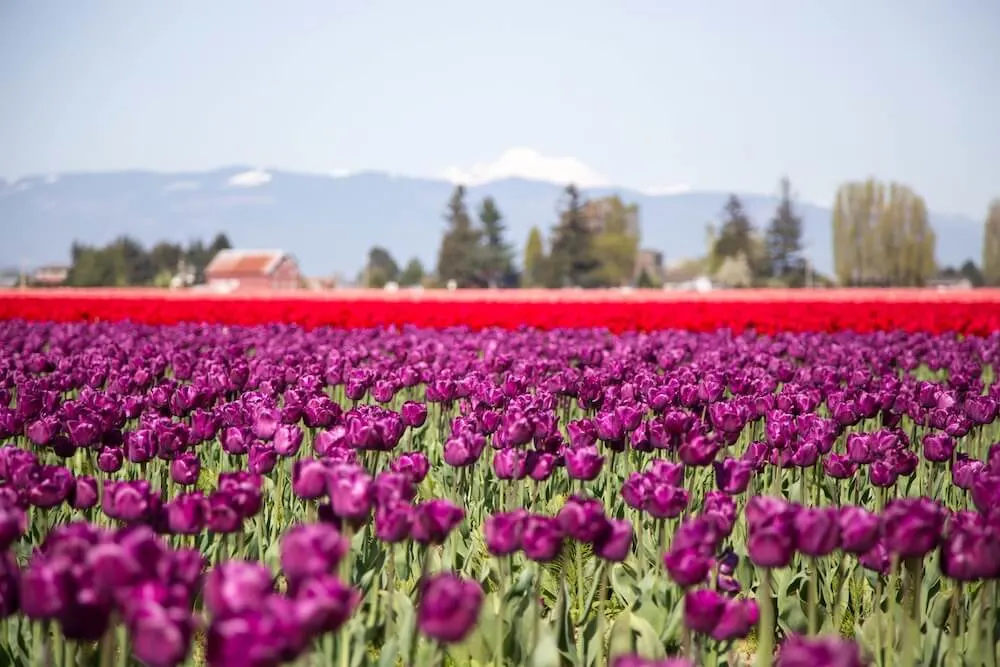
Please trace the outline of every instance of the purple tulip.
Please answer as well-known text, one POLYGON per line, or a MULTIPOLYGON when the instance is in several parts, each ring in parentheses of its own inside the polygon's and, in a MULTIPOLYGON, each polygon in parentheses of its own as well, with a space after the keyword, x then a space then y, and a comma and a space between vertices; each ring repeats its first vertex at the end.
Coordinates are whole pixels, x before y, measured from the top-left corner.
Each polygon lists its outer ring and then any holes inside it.
POLYGON ((354 612, 360 602, 361 594, 357 589, 348 586, 335 576, 329 575, 319 575, 302 582, 295 595, 296 617, 310 634, 315 635, 338 631, 354 612))
POLYGON ((412 428, 418 428, 424 425, 428 412, 425 404, 412 401, 407 401, 401 406, 400 415, 405 426, 412 428))
POLYGON ((497 513, 484 520, 483 530, 486 546, 490 553, 496 556, 503 556, 512 554, 521 548, 523 524, 527 514, 526 510, 521 509, 508 512, 497 513))
POLYGON ((298 525, 287 531, 281 540, 280 549, 281 568, 289 582, 290 590, 294 591, 309 578, 332 573, 349 551, 350 545, 333 526, 322 523, 298 525))
POLYGON ((946 462, 951 460, 955 450, 955 443, 953 439, 946 434, 929 434, 924 436, 923 441, 923 455, 925 459, 931 462, 946 462))
POLYGON ((689 500, 689 495, 686 489, 658 481, 654 481, 646 494, 642 509, 654 517, 660 519, 677 517, 686 510, 689 500))
POLYGON ((170 462, 170 471, 171 479, 176 483, 182 486, 192 486, 197 483, 201 469, 201 462, 198 456, 193 452, 184 452, 170 462))
POLYGON ((558 519, 538 514, 530 514, 524 518, 521 537, 522 543, 522 549, 526 557, 537 562, 549 562, 555 559, 561 551, 564 537, 558 519))
POLYGON ((567 473, 570 478, 588 481, 596 479, 600 472, 604 463, 604 456, 600 454, 595 446, 567 448, 563 451, 567 473))
POLYGON ((614 562, 623 562, 631 551, 633 539, 633 528, 631 523, 625 520, 609 519, 604 530, 595 542, 595 554, 602 559, 614 562))
POLYGON ((664 564, 671 579, 683 588, 691 588, 704 582, 707 578, 713 564, 713 560, 710 555, 697 548, 678 548, 674 547, 663 556, 664 564))
POLYGON ((327 494, 327 482, 329 470, 323 463, 314 459, 305 458, 295 461, 292 470, 292 485, 293 493, 299 498, 305 500, 315 500, 327 494))
POLYGON ((879 516, 863 508, 851 506, 844 506, 840 508, 839 529, 841 540, 841 548, 848 553, 862 554, 872 549, 881 537, 881 520, 879 516))
POLYGON ((0 552, 4 552, 25 533, 27 526, 27 517, 23 510, 17 507, 5 507, 0 504, 0 552))
POLYGON ((750 462, 738 459, 727 458, 722 461, 714 463, 715 480, 719 490, 731 495, 739 495, 746 491, 749 485, 754 467, 750 462))
POLYGON ((447 499, 432 499, 420 503, 414 507, 412 516, 411 535, 414 540, 422 544, 443 544, 452 530, 465 518, 465 511, 447 499))
POLYGON ((430 465, 425 454, 418 452, 410 452, 402 454, 391 462, 390 466, 390 470, 408 476, 411 480, 413 484, 418 484, 424 480, 428 474, 430 465))
POLYGON ((374 498, 374 487, 373 480, 364 469, 357 465, 339 464, 330 468, 327 480, 327 494, 335 514, 343 519, 354 522, 362 522, 370 515, 374 498))
POLYGON ((256 475, 267 475, 271 473, 277 464, 278 454, 271 443, 255 443, 250 446, 247 461, 247 471, 256 475))
POLYGON ((817 667, 821 665, 826 665, 840 667, 863 667, 864 663, 859 646, 855 642, 837 637, 804 637, 793 635, 783 641, 778 651, 775 663, 776 667, 817 667))
POLYGON ((748 503, 746 510, 748 529, 747 549, 750 559, 758 566, 772 568, 786 567, 790 562, 795 549, 795 509, 785 501, 765 496, 754 496, 748 503))
POLYGON ((276 429, 272 443, 277 454, 283 457, 293 457, 299 452, 303 439, 303 432, 301 428, 295 425, 289 424, 283 424, 276 429))
POLYGON ((252 427, 252 432, 255 437, 261 440, 270 441, 274 436, 280 423, 280 413, 274 409, 262 409, 258 411, 253 420, 252 427))
POLYGON ((213 616, 221 618, 233 617, 260 607, 264 601, 273 591, 274 586, 272 573, 264 566, 258 563, 230 560, 216 565, 206 576, 203 594, 205 606, 213 616))
POLYGON ((753 628, 757 626, 759 619, 759 608, 756 601, 752 599, 728 599, 716 624, 711 630, 710 635, 714 640, 722 642, 745 638, 753 628))
POLYGON ((942 507, 935 501, 923 498, 903 498, 891 501, 882 513, 886 547, 892 552, 897 554, 902 558, 921 558, 937 547, 940 541, 945 521, 945 513, 942 507))
POLYGON ((686 626, 694 632, 709 635, 714 630, 727 606, 727 599, 716 591, 709 589, 687 590, 684 599, 684 621, 686 626))
POLYGON ((803 508, 796 512, 794 517, 795 539, 798 550, 803 554, 808 556, 817 557, 829 555, 840 546, 841 540, 839 520, 841 516, 839 509, 835 507, 803 508))
POLYGON ((583 543, 593 544, 607 528, 607 522, 601 502, 596 499, 575 495, 567 499, 557 516, 562 533, 567 537, 583 543))
POLYGON ((187 656, 194 628, 194 623, 190 611, 171 606, 164 607, 154 602, 145 602, 135 606, 130 613, 127 624, 132 652, 134 656, 150 667, 174 667, 184 662, 187 656))
POLYGON ((721 447, 721 443, 717 440, 713 438, 699 435, 695 435, 682 441, 677 450, 678 456, 683 463, 688 466, 706 466, 712 463, 721 447))
POLYGON ((97 466, 102 472, 111 473, 117 472, 123 466, 124 454, 120 448, 110 447, 103 447, 97 457, 97 466))
POLYGON ((441 573, 431 577, 423 587, 417 612, 417 624, 421 633, 428 637, 445 644, 461 642, 470 633, 477 623, 484 596, 480 586, 476 581, 462 579, 452 573, 441 573))
POLYGON ((20 594, 19 585, 20 575, 14 553, 0 551, 0 620, 13 615, 20 609, 20 594))
POLYGON ((168 529, 171 534, 180 535, 194 535, 200 533, 206 525, 206 516, 208 512, 208 503, 201 491, 191 493, 183 493, 164 505, 168 529))
POLYGON ((381 541, 392 544, 401 542, 409 538, 414 514, 413 509, 410 505, 404 502, 394 502, 376 506, 374 514, 374 527, 376 537, 381 541))
POLYGON ((127 523, 139 522, 148 519, 154 511, 159 509, 160 498, 152 490, 148 481, 140 480, 130 482, 122 481, 118 482, 107 480, 104 484, 102 503, 102 509, 108 517, 127 523))

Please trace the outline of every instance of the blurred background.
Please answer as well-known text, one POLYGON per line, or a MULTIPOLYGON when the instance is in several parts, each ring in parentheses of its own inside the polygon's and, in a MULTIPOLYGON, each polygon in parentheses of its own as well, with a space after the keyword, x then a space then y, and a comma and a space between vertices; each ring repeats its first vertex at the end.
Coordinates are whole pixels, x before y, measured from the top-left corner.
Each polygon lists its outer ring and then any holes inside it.
POLYGON ((1000 285, 1000 49, 1000 3, 929 0, 712 2, 557 0, 543 2, 259 1, 174 2, 5 0, 0 9, 0 285, 7 287, 134 287, 231 292, 356 289, 597 288, 711 291, 730 288, 901 287, 958 290, 1000 285))

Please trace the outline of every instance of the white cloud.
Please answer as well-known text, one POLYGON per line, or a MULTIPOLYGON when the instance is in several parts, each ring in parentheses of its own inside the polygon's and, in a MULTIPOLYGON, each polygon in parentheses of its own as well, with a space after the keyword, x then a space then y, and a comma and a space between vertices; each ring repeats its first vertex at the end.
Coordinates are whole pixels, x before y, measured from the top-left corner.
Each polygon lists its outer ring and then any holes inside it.
POLYGON ((353 170, 344 168, 337 168, 339 169, 334 169, 329 172, 329 175, 334 178, 343 178, 351 176, 355 173, 353 170))
POLYGON ((449 167, 438 176, 451 182, 469 185, 476 185, 502 179, 516 177, 562 184, 573 183, 581 187, 592 187, 609 185, 608 179, 575 157, 547 157, 532 149, 523 147, 516 147, 507 150, 493 162, 477 163, 468 168, 456 166, 449 167))
POLYGON ((681 194, 689 192, 693 189, 692 186, 685 184, 675 184, 677 185, 658 186, 656 187, 646 188, 642 190, 643 193, 650 196, 660 196, 681 194))
POLYGON ((251 170, 235 174, 228 179, 228 185, 235 187, 249 188, 262 186, 272 180, 272 175, 260 169, 251 170))

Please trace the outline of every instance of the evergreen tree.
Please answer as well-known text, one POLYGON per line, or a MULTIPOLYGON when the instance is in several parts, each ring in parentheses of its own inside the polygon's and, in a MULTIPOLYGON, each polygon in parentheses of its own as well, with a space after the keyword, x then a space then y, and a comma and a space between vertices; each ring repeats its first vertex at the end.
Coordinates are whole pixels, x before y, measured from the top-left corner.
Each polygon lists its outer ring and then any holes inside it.
POLYGON ((545 284, 545 270, 546 258, 542 234, 538 226, 532 226, 525 247, 523 281, 523 287, 537 287, 545 284))
POLYGON ((720 262, 730 258, 735 258, 742 253, 744 258, 750 258, 754 253, 753 241, 754 229, 753 224, 743 207, 743 202, 735 195, 730 195, 724 208, 722 226, 719 230, 719 235, 715 242, 714 254, 716 260, 720 262))
POLYGON ((481 265, 487 282, 490 286, 509 286, 516 281, 516 275, 513 264, 513 250, 504 237, 505 229, 503 218, 492 197, 488 197, 483 200, 479 212, 484 244, 482 251, 481 265))
POLYGON ((985 284, 992 287, 1000 286, 1000 198, 991 203, 987 216, 984 232, 982 271, 985 284))
POLYGON ((789 179, 784 177, 781 182, 781 200, 766 232, 766 240, 767 254, 774 274, 780 278, 784 278, 797 269, 801 265, 800 251, 801 253, 802 220, 794 210, 789 179))
POLYGON ((582 198, 577 188, 571 184, 565 190, 566 202, 560 217, 560 221, 553 231, 549 261, 550 279, 546 281, 550 287, 572 286, 593 287, 599 278, 596 274, 599 264, 594 255, 593 240, 594 234, 584 214, 582 198))
POLYGON ((479 286, 483 284, 481 265, 480 241, 482 236, 481 230, 474 226, 465 202, 466 189, 459 184, 454 190, 448 204, 448 211, 446 215, 447 228, 442 238, 438 259, 437 271, 438 279, 443 283, 454 280, 459 287, 479 286))

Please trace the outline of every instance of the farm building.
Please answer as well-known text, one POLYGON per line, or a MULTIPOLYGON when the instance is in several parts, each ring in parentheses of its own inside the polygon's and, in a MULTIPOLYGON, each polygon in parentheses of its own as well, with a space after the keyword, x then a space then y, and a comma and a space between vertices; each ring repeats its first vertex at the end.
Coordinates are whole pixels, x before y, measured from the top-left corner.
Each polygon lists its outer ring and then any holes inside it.
POLYGON ((262 291, 299 289, 302 283, 302 277, 296 260, 289 254, 280 250, 250 250, 228 249, 219 252, 205 269, 205 279, 209 289, 228 292, 237 291, 262 291))

